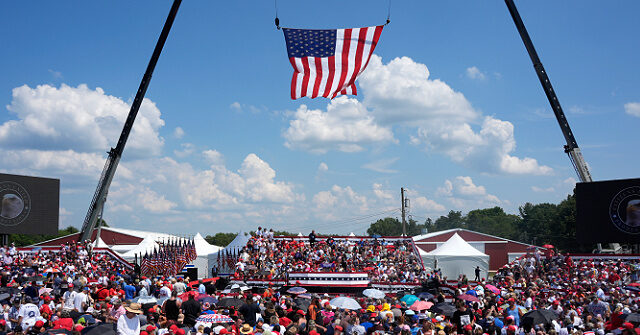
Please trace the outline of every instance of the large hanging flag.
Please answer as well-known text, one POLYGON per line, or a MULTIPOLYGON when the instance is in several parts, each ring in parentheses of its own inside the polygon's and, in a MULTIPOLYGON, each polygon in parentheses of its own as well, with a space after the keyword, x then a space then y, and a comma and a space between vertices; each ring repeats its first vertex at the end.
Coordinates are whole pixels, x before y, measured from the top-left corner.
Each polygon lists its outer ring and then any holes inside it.
POLYGON ((333 98, 340 94, 357 94, 355 83, 357 77, 366 67, 379 39, 383 26, 360 28, 324 30, 318 30, 283 28, 287 47, 288 56, 294 70, 291 86, 291 98, 296 99, 306 96, 314 99, 319 96, 333 98))

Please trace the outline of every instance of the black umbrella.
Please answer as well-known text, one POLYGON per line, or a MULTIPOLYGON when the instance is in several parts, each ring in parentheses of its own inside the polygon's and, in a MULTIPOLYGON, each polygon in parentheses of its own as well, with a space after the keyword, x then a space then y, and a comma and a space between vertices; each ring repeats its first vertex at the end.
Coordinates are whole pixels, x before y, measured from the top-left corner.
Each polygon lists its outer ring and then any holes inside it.
POLYGON ((243 300, 236 298, 225 298, 220 300, 219 300, 217 304, 216 303, 217 307, 228 307, 226 308, 233 306, 237 309, 241 307, 241 306, 245 304, 243 300))
POLYGON ((16 293, 21 292, 19 291, 21 290, 16 287, 1 287, 0 289, 0 293, 7 293, 11 295, 15 294, 16 293))
POLYGON ((448 317, 452 317, 454 313, 457 309, 456 308, 453 304, 444 302, 442 303, 438 303, 432 306, 429 310, 433 312, 438 314, 442 314, 448 317))
POLYGON ((2 301, 8 299, 10 296, 10 294, 8 293, 0 293, 0 301, 2 301))
POLYGON ((82 335, 117 335, 116 329, 117 325, 118 324, 112 323, 103 323, 101 324, 84 328, 81 332, 82 335))
POLYGON ((434 298, 434 295, 430 293, 426 292, 419 292, 421 293, 417 293, 417 297, 421 299, 428 300, 434 298))
POLYGON ((531 327, 535 325, 542 324, 546 325, 551 324, 552 321, 557 319, 556 315, 553 311, 542 309, 534 310, 527 313, 523 315, 520 319, 520 325, 522 326, 531 327))
POLYGON ((311 300, 309 299, 301 298, 297 298, 293 300, 294 302, 298 307, 298 308, 304 310, 302 311, 307 311, 311 303, 311 300))
POLYGON ((630 314, 625 314, 621 315, 621 318, 627 322, 636 323, 640 323, 640 314, 638 313, 632 313, 630 314))
POLYGON ((70 331, 66 329, 50 329, 46 331, 42 334, 52 334, 59 335, 57 334, 70 335, 74 334, 70 331))

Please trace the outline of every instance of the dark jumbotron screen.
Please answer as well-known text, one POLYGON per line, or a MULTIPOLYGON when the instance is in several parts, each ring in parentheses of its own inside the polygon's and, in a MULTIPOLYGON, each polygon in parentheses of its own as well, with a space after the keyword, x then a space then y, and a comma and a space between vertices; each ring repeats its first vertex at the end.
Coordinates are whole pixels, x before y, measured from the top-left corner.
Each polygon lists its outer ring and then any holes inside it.
POLYGON ((57 234, 59 223, 59 193, 60 183, 59 179, 55 179, 25 176, 5 174, 0 174, 0 234, 57 234))
POLYGON ((576 184, 577 220, 576 234, 579 242, 588 243, 596 243, 601 242, 605 243, 624 242, 640 243, 640 179, 627 179, 582 183, 576 184))

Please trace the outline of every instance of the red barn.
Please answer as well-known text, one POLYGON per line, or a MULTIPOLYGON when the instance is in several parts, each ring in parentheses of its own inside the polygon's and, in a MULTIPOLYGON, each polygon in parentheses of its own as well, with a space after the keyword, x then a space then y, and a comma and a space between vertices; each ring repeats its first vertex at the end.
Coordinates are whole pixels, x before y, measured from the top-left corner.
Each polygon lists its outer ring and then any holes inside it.
POLYGON ((450 230, 439 231, 413 237, 415 245, 428 253, 435 249, 450 238, 456 233, 469 244, 480 251, 490 256, 489 267, 489 271, 495 271, 509 262, 525 254, 534 248, 545 249, 543 248, 495 236, 464 229, 448 229, 450 230))

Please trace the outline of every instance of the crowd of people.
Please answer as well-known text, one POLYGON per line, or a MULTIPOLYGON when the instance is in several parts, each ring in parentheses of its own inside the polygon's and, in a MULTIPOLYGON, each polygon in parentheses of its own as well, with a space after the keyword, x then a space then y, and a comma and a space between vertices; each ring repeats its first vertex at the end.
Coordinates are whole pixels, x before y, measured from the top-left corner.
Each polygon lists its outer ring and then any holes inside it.
MULTIPOLYGON (((180 334, 325 335, 381 335, 385 334, 416 335, 602 335, 606 334, 639 335, 639 279, 640 260, 576 260, 559 255, 533 253, 506 265, 491 278, 477 282, 465 280, 453 285, 444 282, 432 291, 413 294, 388 294, 375 298, 357 294, 346 297, 324 294, 311 294, 272 286, 257 288, 235 286, 216 288, 214 281, 200 282, 177 276, 148 278, 141 276, 107 254, 94 254, 89 246, 72 243, 50 252, 19 253, 14 247, 0 248, 2 262, 0 296, 0 334, 38 334, 61 330, 69 334, 82 334, 90 330, 95 334, 176 335, 180 334), (338 303, 339 299, 352 299, 355 306, 338 303), (547 319, 532 319, 533 312, 546 315, 547 319)), ((239 274, 256 274, 263 270, 277 276, 286 271, 359 271, 372 266, 372 274, 394 280, 427 280, 421 272, 413 279, 410 273, 417 262, 405 241, 386 243, 380 239, 367 243, 324 240, 311 235, 305 243, 273 238, 268 234, 257 235, 250 240, 240 258, 245 267, 239 274)))
POLYGON ((259 227, 255 235, 251 237, 246 246, 241 252, 235 265, 235 276, 240 279, 256 278, 261 279, 276 279, 285 278, 289 272, 366 272, 371 280, 377 282, 419 283, 427 278, 419 255, 410 238, 406 239, 385 240, 384 238, 357 238, 351 239, 328 237, 319 238, 313 230, 306 239, 290 238, 274 238, 272 230, 268 231, 259 227))

